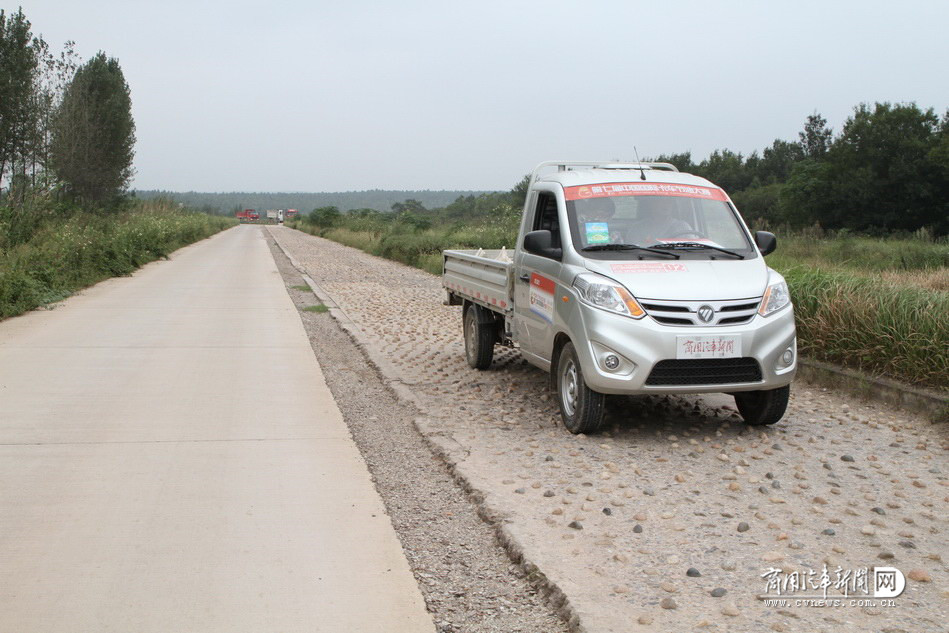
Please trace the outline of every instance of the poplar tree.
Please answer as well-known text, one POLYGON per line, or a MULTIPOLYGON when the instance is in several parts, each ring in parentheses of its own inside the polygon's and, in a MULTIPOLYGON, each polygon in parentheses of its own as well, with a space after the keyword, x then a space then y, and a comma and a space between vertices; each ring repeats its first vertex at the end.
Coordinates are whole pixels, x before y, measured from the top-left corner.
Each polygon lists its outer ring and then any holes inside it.
POLYGON ((38 53, 29 22, 20 8, 17 13, 7 14, 0 9, 0 186, 9 169, 12 173, 17 162, 22 160, 27 151, 33 128, 33 115, 32 100, 36 84, 38 64, 38 53))
POLYGON ((100 52, 79 68, 65 90, 61 102, 54 115, 51 154, 52 167, 68 193, 81 201, 97 205, 108 202, 126 190, 133 174, 132 161, 134 155, 135 125, 132 117, 130 91, 118 61, 100 52))

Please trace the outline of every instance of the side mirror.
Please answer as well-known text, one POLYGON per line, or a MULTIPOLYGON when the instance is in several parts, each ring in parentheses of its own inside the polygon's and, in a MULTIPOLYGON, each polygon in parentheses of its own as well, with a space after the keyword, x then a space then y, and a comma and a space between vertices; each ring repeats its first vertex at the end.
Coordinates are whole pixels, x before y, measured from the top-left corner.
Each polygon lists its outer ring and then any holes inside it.
POLYGON ((775 251, 777 243, 776 236, 772 233, 765 231, 759 231, 755 233, 755 242, 764 257, 775 251))
POLYGON ((523 246, 524 250, 530 253, 549 258, 559 260, 562 258, 562 249, 552 247, 552 233, 548 230, 538 230, 527 233, 524 238, 523 246))

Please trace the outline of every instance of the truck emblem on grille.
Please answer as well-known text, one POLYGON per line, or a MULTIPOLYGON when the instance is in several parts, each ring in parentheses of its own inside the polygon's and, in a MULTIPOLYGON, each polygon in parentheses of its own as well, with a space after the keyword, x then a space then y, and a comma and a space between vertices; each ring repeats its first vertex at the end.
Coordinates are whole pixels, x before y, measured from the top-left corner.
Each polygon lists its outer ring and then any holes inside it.
POLYGON ((714 316, 714 310, 711 306, 707 305, 702 305, 697 311, 698 318, 701 322, 706 324, 711 322, 714 316))

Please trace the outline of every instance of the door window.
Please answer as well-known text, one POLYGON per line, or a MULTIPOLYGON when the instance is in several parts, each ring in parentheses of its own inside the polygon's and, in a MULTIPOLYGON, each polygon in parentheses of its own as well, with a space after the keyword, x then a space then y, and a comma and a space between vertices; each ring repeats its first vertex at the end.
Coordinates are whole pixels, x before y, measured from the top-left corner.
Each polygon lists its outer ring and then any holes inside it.
POLYGON ((547 230, 551 232, 551 247, 560 249, 562 245, 559 218, 556 199, 552 193, 541 192, 538 196, 537 205, 535 209, 533 225, 531 230, 547 230))

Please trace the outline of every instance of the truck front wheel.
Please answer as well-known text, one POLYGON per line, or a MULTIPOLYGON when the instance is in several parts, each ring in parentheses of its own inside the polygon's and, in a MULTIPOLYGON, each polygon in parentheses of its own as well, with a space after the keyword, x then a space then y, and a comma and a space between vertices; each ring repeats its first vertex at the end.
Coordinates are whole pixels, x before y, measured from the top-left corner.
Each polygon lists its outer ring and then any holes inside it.
POLYGON ((484 370, 490 367, 493 357, 493 353, 496 336, 496 325, 492 322, 485 319, 481 313, 484 309, 479 306, 472 304, 465 309, 463 320, 464 338, 466 359, 470 367, 480 370, 484 370))
POLYGON ((775 389, 733 393, 736 405, 745 422, 750 425, 770 425, 779 421, 785 413, 789 399, 790 385, 775 389))
POLYGON ((573 434, 585 433, 589 434, 597 432, 601 426, 604 412, 605 395, 594 391, 586 385, 574 346, 568 342, 562 348, 555 367, 559 407, 565 427, 573 434))

